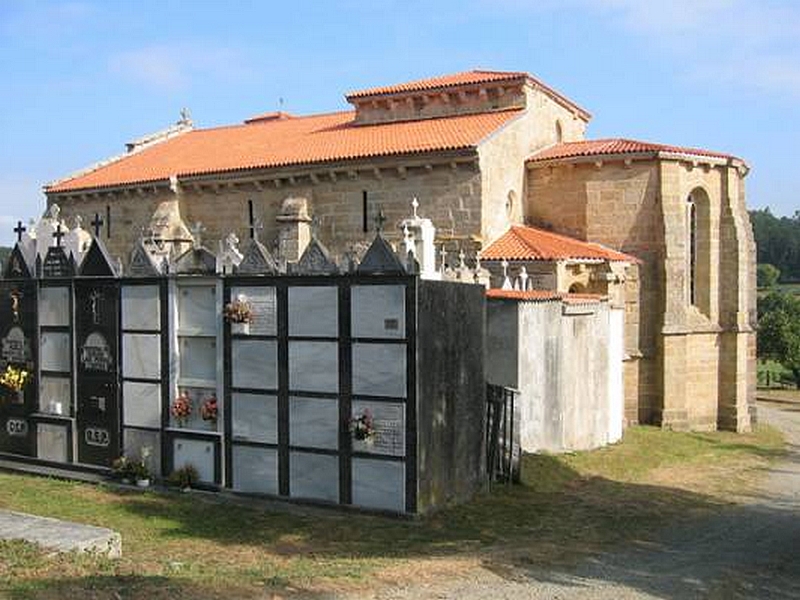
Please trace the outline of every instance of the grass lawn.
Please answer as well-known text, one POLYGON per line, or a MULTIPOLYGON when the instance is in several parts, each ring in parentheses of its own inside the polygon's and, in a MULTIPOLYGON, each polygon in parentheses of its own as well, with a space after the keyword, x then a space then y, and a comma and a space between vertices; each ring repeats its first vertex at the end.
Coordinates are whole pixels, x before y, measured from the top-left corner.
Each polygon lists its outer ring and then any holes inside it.
POLYGON ((516 564, 548 564, 574 561, 625 541, 645 539, 663 527, 720 508, 752 485, 765 465, 783 453, 783 441, 778 431, 764 427, 749 435, 669 433, 650 427, 631 427, 623 443, 597 451, 559 456, 525 456, 522 486, 498 486, 464 506, 451 508, 421 520, 405 520, 311 508, 242 505, 204 494, 144 492, 16 474, 0 473, 0 507, 109 527, 123 534, 123 558, 116 560, 74 555, 49 555, 21 542, 0 542, 0 594, 15 598, 257 598, 302 594, 305 598, 337 590, 359 590, 400 580, 462 571, 479 563, 499 569, 516 564))

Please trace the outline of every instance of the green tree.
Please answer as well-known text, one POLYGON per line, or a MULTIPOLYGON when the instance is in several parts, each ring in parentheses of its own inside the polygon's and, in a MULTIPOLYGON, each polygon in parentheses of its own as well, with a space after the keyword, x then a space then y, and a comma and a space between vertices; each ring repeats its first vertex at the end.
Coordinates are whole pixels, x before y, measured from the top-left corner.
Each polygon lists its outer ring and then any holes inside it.
POLYGON ((759 356, 775 360, 791 371, 796 387, 800 390, 800 298, 787 293, 771 292, 758 301, 758 308, 759 318, 757 339, 759 356))
POLYGON ((757 264, 757 286, 760 288, 770 288, 777 284, 780 277, 780 270, 772 264, 766 263, 757 264))

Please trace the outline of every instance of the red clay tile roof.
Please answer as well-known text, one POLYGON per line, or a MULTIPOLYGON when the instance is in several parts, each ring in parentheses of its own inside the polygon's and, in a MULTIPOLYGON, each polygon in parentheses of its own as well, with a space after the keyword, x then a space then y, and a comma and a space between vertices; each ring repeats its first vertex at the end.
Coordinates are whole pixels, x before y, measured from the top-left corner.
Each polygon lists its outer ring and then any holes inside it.
POLYGON ((133 184, 168 180, 173 174, 182 177, 195 175, 310 164, 384 156, 454 150, 473 149, 487 136, 520 114, 517 109, 485 113, 371 125, 355 125, 353 111, 300 117, 276 118, 272 115, 257 117, 248 124, 190 131, 114 161, 89 172, 54 184, 45 190, 50 193, 121 186, 133 184))
POLYGON ((726 159, 736 159, 736 157, 726 154, 701 149, 673 146, 641 141, 618 138, 579 141, 561 143, 533 154, 526 162, 539 162, 569 158, 625 154, 671 153, 675 154, 726 159))
POLYGON ((346 95, 346 99, 351 102, 359 99, 377 96, 441 90, 464 85, 472 85, 485 83, 512 82, 519 82, 530 81, 550 95, 575 110, 588 120, 592 116, 588 112, 563 95, 528 73, 524 72, 481 70, 472 70, 463 72, 413 81, 399 84, 354 91, 346 95))
POLYGON ((496 288, 486 290, 486 297, 490 299, 507 299, 512 300, 541 302, 546 301, 560 300, 572 304, 594 303, 602 300, 604 296, 596 294, 585 294, 563 293, 547 290, 530 290, 526 291, 516 290, 507 290, 496 288))
POLYGON ((599 260, 633 262, 640 262, 634 257, 608 248, 599 244, 586 242, 533 227, 519 226, 512 226, 505 234, 481 251, 481 260, 599 260))
POLYGON ((515 72, 472 70, 464 72, 423 79, 395 85, 376 87, 352 92, 346 95, 347 100, 364 97, 393 94, 407 92, 420 92, 463 85, 519 80, 523 81, 530 76, 524 72, 515 72))

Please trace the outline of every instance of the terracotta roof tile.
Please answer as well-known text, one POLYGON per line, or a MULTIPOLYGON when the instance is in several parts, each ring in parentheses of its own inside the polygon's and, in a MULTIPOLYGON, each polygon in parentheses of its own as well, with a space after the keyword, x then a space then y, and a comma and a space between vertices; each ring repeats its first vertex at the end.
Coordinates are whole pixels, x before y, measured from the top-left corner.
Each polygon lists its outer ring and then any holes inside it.
POLYGON ((119 159, 89 172, 57 183, 46 189, 49 193, 118 186, 167 180, 171 175, 186 176, 359 159, 373 157, 475 148, 482 139, 518 115, 519 109, 486 113, 372 125, 355 125, 352 111, 301 117, 267 114, 249 120, 248 124, 206 129, 196 129, 154 145, 135 154, 124 155, 119 159))
POLYGON ((586 242, 533 227, 519 226, 512 226, 505 234, 481 251, 481 260, 599 260, 633 262, 640 262, 634 257, 614 250, 599 244, 586 242))
POLYGON ((468 85, 495 83, 506 81, 529 81, 543 90, 552 97, 576 111, 584 118, 588 120, 591 116, 589 112, 579 106, 565 96, 530 74, 526 72, 482 70, 478 69, 392 85, 354 91, 346 95, 346 99, 351 102, 362 98, 388 95, 430 91, 468 85))
POLYGON ((346 95, 347 100, 365 97, 410 92, 419 92, 456 86, 504 81, 525 80, 530 76, 524 72, 515 72, 472 70, 464 72, 429 78, 393 85, 377 87, 352 92, 346 95))
POLYGON ((495 288, 486 291, 486 297, 490 299, 503 299, 523 301, 543 302, 548 301, 562 301, 569 304, 583 304, 599 302, 605 298, 603 295, 595 294, 585 294, 563 293, 547 290, 530 290, 526 291, 516 290, 507 290, 495 288))
POLYGON ((654 153, 653 154, 661 152, 685 155, 726 159, 735 159, 736 157, 730 155, 702 149, 682 147, 618 138, 579 141, 561 143, 535 153, 529 158, 527 162, 539 162, 569 158, 585 157, 605 155, 654 153))

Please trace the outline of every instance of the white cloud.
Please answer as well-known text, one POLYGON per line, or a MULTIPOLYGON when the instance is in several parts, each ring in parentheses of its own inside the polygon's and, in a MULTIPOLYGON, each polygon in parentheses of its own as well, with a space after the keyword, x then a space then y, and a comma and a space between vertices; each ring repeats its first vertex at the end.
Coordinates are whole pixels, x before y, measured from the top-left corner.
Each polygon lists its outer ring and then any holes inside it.
POLYGON ((488 10, 497 10, 498 5, 507 11, 562 12, 570 18, 599 19, 618 29, 639 37, 647 48, 673 56, 681 61, 681 69, 691 80, 706 83, 732 85, 734 89, 800 97, 800 3, 790 0, 668 0, 657 1, 636 0, 478 0, 479 5, 488 10))
POLYGON ((138 83, 173 91, 183 89, 200 79, 206 81, 227 81, 245 76, 247 71, 242 53, 235 49, 208 44, 190 43, 169 43, 152 45, 114 55, 108 62, 111 72, 138 83))

